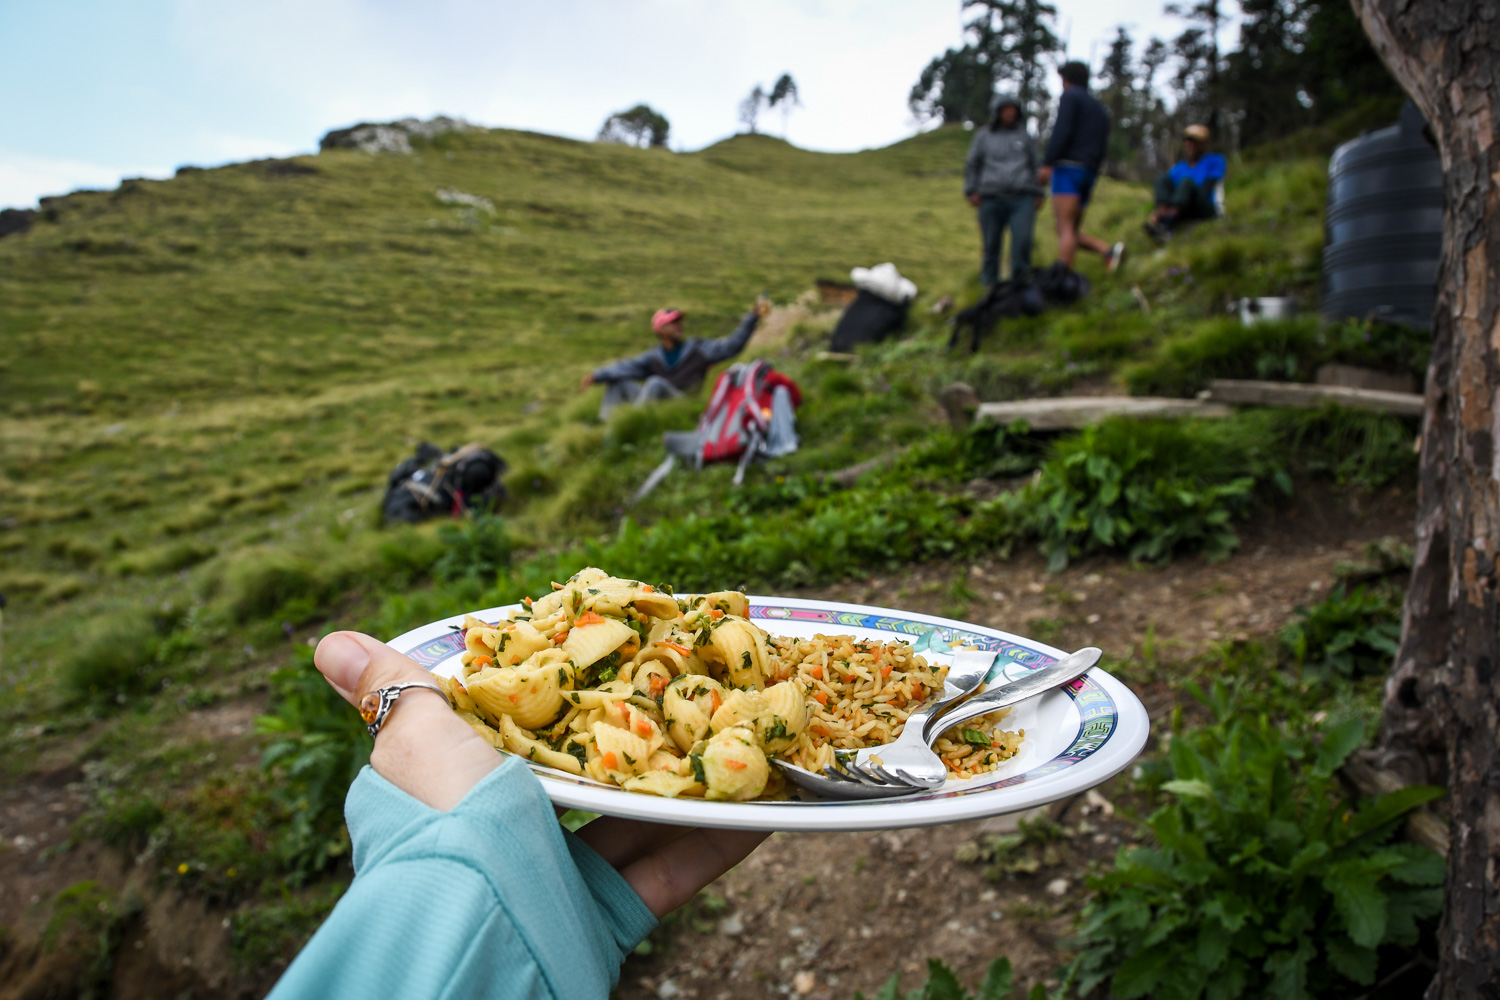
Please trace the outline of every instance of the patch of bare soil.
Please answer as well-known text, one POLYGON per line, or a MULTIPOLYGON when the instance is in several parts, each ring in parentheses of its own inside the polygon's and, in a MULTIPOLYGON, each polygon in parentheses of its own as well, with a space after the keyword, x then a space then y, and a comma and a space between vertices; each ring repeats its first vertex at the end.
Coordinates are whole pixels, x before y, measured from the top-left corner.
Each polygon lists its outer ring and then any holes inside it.
MULTIPOLYGON (((1060 945, 1084 901, 1083 880, 1089 864, 1110 859, 1135 831, 1113 808, 1129 811, 1128 782, 1121 777, 1086 796, 1052 807, 1066 834, 1047 865, 990 879, 983 863, 961 861, 992 836, 1014 828, 1014 817, 884 833, 778 834, 710 889, 729 903, 723 912, 674 925, 674 945, 627 964, 618 995, 621 999, 742 1000, 778 995, 849 999, 857 989, 869 996, 896 970, 910 989, 925 979, 925 958, 942 958, 973 986, 994 957, 1008 956, 1023 986, 1049 978, 1067 958, 1060 945)), ((1039 555, 1028 552, 1006 561, 916 567, 801 595, 941 614, 955 612, 952 582, 960 576, 977 596, 962 614, 966 620, 1043 639, 1064 649, 1096 644, 1114 658, 1140 651, 1150 629, 1164 661, 1184 660, 1219 639, 1270 637, 1298 606, 1322 599, 1340 562, 1357 559, 1368 542, 1392 536, 1410 543, 1415 497, 1395 491, 1360 498, 1310 485, 1243 531, 1240 552, 1218 565, 1190 558, 1162 567, 1134 567, 1114 559, 1086 559, 1051 575, 1039 555)), ((1173 695, 1164 684, 1137 690, 1155 720, 1172 711, 1173 695)))

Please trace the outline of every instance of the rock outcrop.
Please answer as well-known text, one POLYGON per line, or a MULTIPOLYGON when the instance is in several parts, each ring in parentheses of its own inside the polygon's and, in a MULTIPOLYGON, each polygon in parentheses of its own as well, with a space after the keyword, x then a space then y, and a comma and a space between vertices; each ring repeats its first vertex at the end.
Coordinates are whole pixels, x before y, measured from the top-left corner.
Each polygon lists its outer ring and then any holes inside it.
POLYGON ((449 132, 466 131, 476 127, 465 121, 445 116, 438 116, 426 121, 410 118, 388 123, 361 123, 347 128, 331 130, 320 139, 320 150, 337 149, 357 149, 370 153, 390 153, 411 154, 411 138, 430 138, 449 132))

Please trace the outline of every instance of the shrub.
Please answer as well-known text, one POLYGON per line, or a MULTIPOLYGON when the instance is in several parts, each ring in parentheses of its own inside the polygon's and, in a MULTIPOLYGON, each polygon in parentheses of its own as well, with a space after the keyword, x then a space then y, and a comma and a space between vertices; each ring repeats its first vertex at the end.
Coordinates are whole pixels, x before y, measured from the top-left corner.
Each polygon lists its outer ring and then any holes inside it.
POLYGON ((1412 447, 1413 421, 1384 414, 1354 410, 1331 405, 1319 410, 1266 410, 1259 416, 1268 424, 1267 433, 1284 443, 1286 453, 1308 472, 1327 475, 1342 485, 1353 485, 1372 490, 1404 477, 1414 479, 1418 462, 1412 447))
MULTIPOLYGON (((1009 959, 1002 956, 991 963, 976 995, 970 994, 950 968, 938 959, 928 959, 928 979, 922 986, 904 993, 900 992, 900 974, 895 972, 871 1000, 1009 1000, 1014 996, 1013 971, 1009 959)), ((1028 1000, 1045 1000, 1045 986, 1038 982, 1027 995, 1028 1000)), ((856 991, 856 1000, 864 1000, 863 994, 856 991)))
POLYGON ((1401 594, 1392 586, 1360 584, 1351 590, 1341 585, 1324 601, 1309 608, 1300 608, 1296 618, 1281 629, 1278 638, 1287 655, 1305 672, 1320 674, 1331 672, 1345 678, 1386 673, 1397 650, 1400 637, 1401 594))
POLYGON ((485 512, 470 512, 460 521, 443 523, 438 530, 438 539, 445 547, 443 554, 432 564, 433 573, 438 579, 451 580, 466 577, 493 580, 496 574, 511 564, 511 544, 503 517, 485 512))
POLYGON ((1129 392, 1136 395, 1192 396, 1216 378, 1303 380, 1311 377, 1320 350, 1316 319, 1256 323, 1248 327, 1231 318, 1204 324, 1193 333, 1166 341, 1149 360, 1129 367, 1123 374, 1129 392))
POLYGON ((122 703, 130 696, 146 693, 154 688, 157 679, 152 668, 156 665, 159 637, 151 619, 144 612, 128 612, 105 618, 86 628, 77 645, 64 663, 62 679, 64 689, 73 700, 104 705, 122 703))
POLYGON ((1121 550, 1133 560, 1160 562, 1182 551, 1201 551, 1210 559, 1224 558, 1239 542, 1230 521, 1245 514, 1258 477, 1283 474, 1234 424, 1184 421, 1138 421, 1119 419, 1089 427, 1055 445, 1037 480, 1010 501, 1019 515, 1030 518, 1054 572, 1082 553, 1121 550))
POLYGON ((273 737, 263 753, 262 767, 276 777, 271 797, 285 807, 291 819, 278 833, 278 849, 293 875, 304 876, 322 869, 347 850, 347 833, 343 824, 343 804, 348 788, 369 758, 371 740, 362 722, 314 666, 312 649, 298 646, 295 664, 272 674, 272 699, 269 713, 257 719, 257 731, 273 737))
POLYGON ((316 601, 326 593, 326 585, 311 562, 277 549, 263 549, 245 555, 231 564, 225 574, 226 602, 231 615, 236 621, 243 622, 272 616, 286 604, 299 600, 316 601))
POLYGON ((1420 923, 1440 912, 1444 869, 1442 857, 1416 845, 1392 842, 1397 822, 1406 812, 1442 794, 1440 789, 1413 786, 1358 805, 1344 796, 1333 774, 1364 737, 1357 718, 1314 732, 1288 734, 1257 706, 1243 705, 1225 686, 1202 698, 1214 710, 1215 723, 1177 735, 1167 754, 1171 779, 1161 786, 1172 798, 1146 821, 1159 846, 1122 850, 1112 872, 1089 879, 1097 894, 1082 913, 1077 955, 1067 975, 1081 995, 1108 981, 1112 997, 1123 1000, 1150 995, 1166 1000, 1260 996, 1295 998, 1321 996, 1342 983, 1374 984, 1384 948, 1416 945, 1420 923))

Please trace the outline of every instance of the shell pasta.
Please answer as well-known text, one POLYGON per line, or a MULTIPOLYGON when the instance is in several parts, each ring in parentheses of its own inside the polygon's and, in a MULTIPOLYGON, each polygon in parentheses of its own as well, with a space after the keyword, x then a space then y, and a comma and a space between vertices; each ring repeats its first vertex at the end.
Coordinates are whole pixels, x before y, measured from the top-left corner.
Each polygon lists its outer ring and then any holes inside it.
MULTIPOLYGON (((822 657, 815 662, 812 647, 770 637, 749 620, 747 599, 737 591, 682 597, 589 567, 496 624, 466 617, 459 675, 439 679, 455 711, 492 745, 546 766, 639 793, 736 801, 778 797, 785 787, 780 772, 769 764, 774 755, 808 765, 830 759, 835 747, 879 744, 897 736, 905 716, 929 693, 939 690, 947 668, 930 665, 903 643, 882 644, 873 676, 863 661, 871 660, 871 645, 843 637, 822 637, 822 657), (830 681, 842 673, 850 684, 869 678, 874 689, 867 698, 855 692, 830 706, 830 681), (873 723, 865 725, 863 700, 869 700, 873 723)), ((970 775, 983 770, 971 755, 961 760, 970 775)))

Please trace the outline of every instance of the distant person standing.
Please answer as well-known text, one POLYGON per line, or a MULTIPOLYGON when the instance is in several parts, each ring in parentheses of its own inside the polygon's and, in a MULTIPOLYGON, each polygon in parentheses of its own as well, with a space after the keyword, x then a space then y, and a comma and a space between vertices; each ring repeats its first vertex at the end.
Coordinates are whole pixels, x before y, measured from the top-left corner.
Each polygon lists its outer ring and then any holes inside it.
POLYGON ((1226 175, 1227 165, 1225 158, 1219 153, 1208 152, 1210 130, 1202 124, 1191 124, 1185 128, 1183 135, 1183 158, 1157 179, 1154 186, 1154 208, 1145 226, 1149 235, 1159 243, 1165 243, 1183 223, 1217 218, 1219 214, 1215 196, 1226 175))
POLYGON ((730 335, 714 340, 684 338, 682 310, 672 308, 660 309, 652 316, 652 328, 659 345, 638 355, 599 368, 582 379, 579 388, 586 390, 596 384, 605 384, 606 390, 600 408, 600 418, 605 419, 614 408, 625 403, 640 404, 677 397, 700 386, 712 365, 738 355, 745 347, 761 319, 771 310, 769 300, 762 296, 730 335))
POLYGON ((1024 278, 1031 268, 1031 255, 1036 213, 1043 199, 1043 189, 1038 180, 1038 158, 1035 141, 1029 135, 1020 103, 1014 97, 1001 96, 994 99, 991 121, 976 132, 965 163, 964 194, 977 210, 983 245, 980 283, 987 287, 997 283, 1006 227, 1011 233, 1011 277, 1018 280, 1024 278))
POLYGON ((1082 221, 1106 152, 1110 123, 1107 111, 1088 91, 1089 69, 1083 62, 1069 61, 1059 68, 1063 89, 1040 175, 1042 183, 1050 181, 1059 245, 1059 259, 1071 269, 1079 246, 1099 254, 1104 258, 1107 271, 1114 272, 1123 258, 1125 249, 1123 241, 1111 245, 1081 231, 1082 221))

